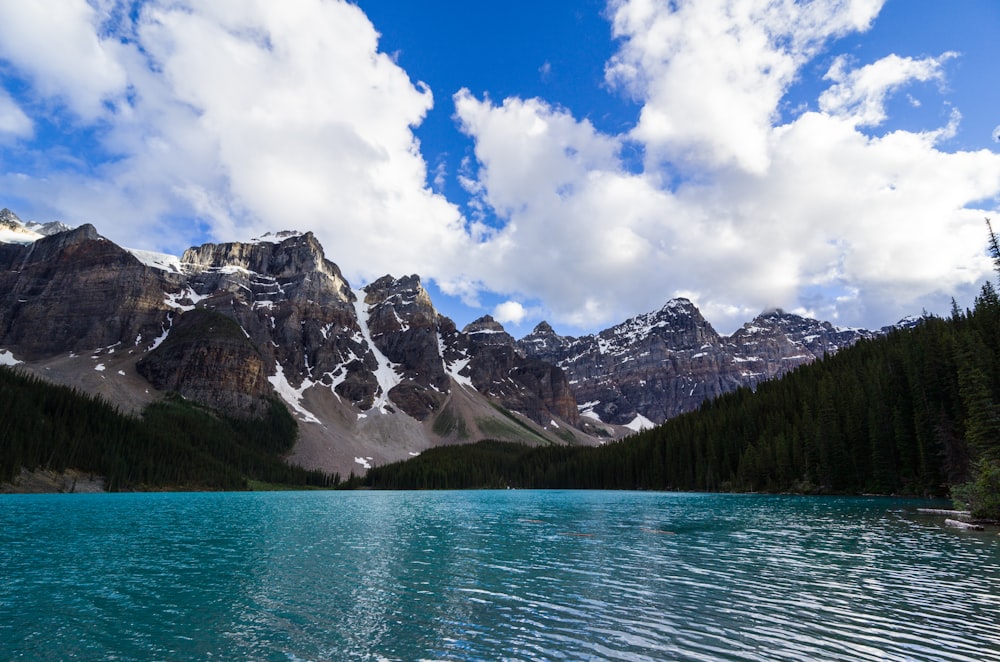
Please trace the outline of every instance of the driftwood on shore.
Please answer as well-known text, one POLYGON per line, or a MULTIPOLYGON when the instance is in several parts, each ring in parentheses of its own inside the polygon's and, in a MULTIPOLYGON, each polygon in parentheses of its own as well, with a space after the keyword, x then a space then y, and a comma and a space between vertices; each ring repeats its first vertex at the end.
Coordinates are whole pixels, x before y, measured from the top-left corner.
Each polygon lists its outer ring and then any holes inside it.
POLYGON ((954 519, 945 519, 944 523, 948 526, 963 529, 981 531, 985 528, 981 525, 954 519))

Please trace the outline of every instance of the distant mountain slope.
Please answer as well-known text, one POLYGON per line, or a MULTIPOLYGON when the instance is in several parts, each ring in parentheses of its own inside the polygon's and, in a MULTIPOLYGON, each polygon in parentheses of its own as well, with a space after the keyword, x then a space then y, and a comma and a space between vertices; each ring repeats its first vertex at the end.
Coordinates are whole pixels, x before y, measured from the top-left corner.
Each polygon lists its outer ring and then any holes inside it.
POLYGON ((968 502, 975 514, 1000 519, 1000 299, 990 285, 970 315, 957 312, 951 319, 928 317, 903 329, 860 342, 776 379, 720 396, 696 409, 624 440, 595 448, 530 448, 508 444, 485 444, 472 448, 440 448, 403 463, 375 468, 359 483, 373 488, 486 487, 623 489, 898 494, 943 497, 951 493, 968 502))
POLYGON ((661 310, 634 317, 596 334, 578 338, 560 336, 544 321, 517 344, 525 355, 553 363, 566 371, 584 416, 640 430, 699 407, 702 402, 741 387, 755 387, 762 382, 784 374, 797 367, 889 330, 871 331, 835 328, 830 324, 775 310, 763 313, 728 337, 720 336, 687 298, 669 300, 661 310))

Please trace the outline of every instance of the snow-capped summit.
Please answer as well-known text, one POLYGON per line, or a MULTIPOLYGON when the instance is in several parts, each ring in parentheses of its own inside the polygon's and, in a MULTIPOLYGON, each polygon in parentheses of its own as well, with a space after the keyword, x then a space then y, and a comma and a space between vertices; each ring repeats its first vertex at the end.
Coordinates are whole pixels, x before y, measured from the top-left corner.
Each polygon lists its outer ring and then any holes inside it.
POLYGON ((33 221, 27 222, 22 221, 14 212, 7 208, 2 208, 0 212, 0 243, 30 244, 44 236, 49 236, 73 229, 64 223, 56 221, 45 223, 38 223, 33 221))
POLYGON ((41 234, 27 228, 21 220, 12 211, 7 208, 3 208, 0 212, 0 243, 6 243, 27 244, 32 243, 41 237, 41 234))

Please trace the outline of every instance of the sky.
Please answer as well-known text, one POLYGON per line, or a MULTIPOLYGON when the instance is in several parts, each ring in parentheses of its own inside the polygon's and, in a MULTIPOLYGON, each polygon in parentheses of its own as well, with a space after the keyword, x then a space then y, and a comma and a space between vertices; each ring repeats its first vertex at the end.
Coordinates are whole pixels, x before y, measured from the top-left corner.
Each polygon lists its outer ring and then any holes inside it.
POLYGON ((719 332, 729 334, 761 312, 776 307, 843 326, 878 328, 910 315, 949 313, 952 298, 966 308, 992 273, 984 217, 1000 220, 1000 39, 1000 3, 990 0, 591 0, 536 2, 267 0, 0 0, 0 202, 25 220, 93 223, 101 234, 127 247, 179 254, 190 245, 248 239, 278 229, 312 230, 355 288, 384 275, 420 274, 437 308, 461 326, 490 313, 518 338, 545 319, 562 335, 584 335, 661 306, 675 296, 689 297, 719 332))

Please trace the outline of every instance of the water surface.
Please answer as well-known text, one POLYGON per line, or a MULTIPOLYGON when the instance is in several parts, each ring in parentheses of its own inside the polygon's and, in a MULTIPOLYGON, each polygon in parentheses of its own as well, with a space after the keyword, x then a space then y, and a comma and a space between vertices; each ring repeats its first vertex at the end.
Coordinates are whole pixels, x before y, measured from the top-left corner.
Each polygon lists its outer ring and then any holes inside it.
POLYGON ((916 515, 917 500, 604 492, 348 492, 47 495, 0 495, 0 659, 227 660, 1000 660, 1000 536, 946 530, 940 518, 916 515))

